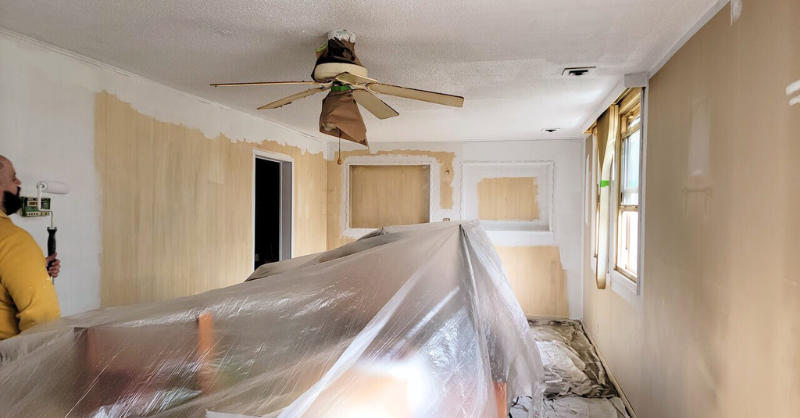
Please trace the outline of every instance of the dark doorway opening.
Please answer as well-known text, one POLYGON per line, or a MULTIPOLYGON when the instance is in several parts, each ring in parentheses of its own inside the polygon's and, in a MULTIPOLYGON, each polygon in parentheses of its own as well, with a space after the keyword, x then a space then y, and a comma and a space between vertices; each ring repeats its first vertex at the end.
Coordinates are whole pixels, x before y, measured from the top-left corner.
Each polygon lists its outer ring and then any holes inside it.
POLYGON ((281 208, 282 194, 281 167, 282 163, 260 158, 255 158, 255 244, 254 265, 255 269, 264 264, 281 260, 281 208))

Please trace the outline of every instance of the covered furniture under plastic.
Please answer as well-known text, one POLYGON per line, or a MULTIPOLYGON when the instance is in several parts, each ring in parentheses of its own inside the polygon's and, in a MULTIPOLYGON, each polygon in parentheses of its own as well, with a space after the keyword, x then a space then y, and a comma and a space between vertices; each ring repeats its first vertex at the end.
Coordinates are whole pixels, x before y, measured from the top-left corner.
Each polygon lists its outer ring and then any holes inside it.
POLYGON ((525 318, 513 294, 491 242, 477 222, 385 228, 351 244, 329 252, 263 266, 245 283, 177 300, 98 310, 48 323, 0 343, 0 415, 6 417, 234 417, 247 416, 337 418, 481 418, 505 416, 509 400, 521 396, 542 399, 542 365, 525 318))

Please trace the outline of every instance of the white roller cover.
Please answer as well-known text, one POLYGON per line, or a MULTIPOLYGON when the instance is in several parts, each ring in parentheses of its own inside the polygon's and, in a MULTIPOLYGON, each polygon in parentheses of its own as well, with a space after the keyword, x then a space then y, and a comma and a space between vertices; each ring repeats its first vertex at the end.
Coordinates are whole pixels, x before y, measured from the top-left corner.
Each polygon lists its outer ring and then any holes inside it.
POLYGON ((37 185, 37 189, 44 193, 53 194, 64 195, 69 193, 69 187, 67 184, 59 182, 42 180, 37 185))

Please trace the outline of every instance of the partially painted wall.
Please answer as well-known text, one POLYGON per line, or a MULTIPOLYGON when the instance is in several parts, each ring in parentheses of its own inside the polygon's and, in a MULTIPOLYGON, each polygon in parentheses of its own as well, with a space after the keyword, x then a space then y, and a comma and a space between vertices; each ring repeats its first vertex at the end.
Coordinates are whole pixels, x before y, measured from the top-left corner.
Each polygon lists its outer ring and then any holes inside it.
POLYGON ((339 156, 336 143, 329 148, 328 177, 328 248, 334 248, 351 241, 366 232, 348 228, 348 198, 346 169, 352 164, 430 164, 432 168, 430 221, 469 219, 476 218, 465 206, 474 205, 474 214, 482 210, 486 218, 498 221, 518 221, 523 229, 528 221, 546 220, 547 228, 524 231, 516 230, 517 223, 505 224, 510 230, 489 230, 490 235, 502 259, 513 288, 526 314, 535 315, 580 318, 582 308, 580 246, 581 239, 580 216, 582 162, 580 141, 521 141, 515 142, 434 143, 430 144, 408 143, 374 143, 369 151, 345 144, 339 156), (478 166, 483 174, 472 181, 464 181, 464 171, 478 166), (340 156, 343 164, 338 166, 336 159, 340 156), (542 177, 530 177, 531 172, 542 177))
POLYGON ((252 272, 253 230, 254 150, 268 151, 291 160, 294 174, 293 257, 325 251, 326 162, 322 155, 304 152, 297 147, 266 141, 258 143, 231 140, 223 135, 208 139, 198 130, 158 120, 140 113, 111 94, 103 92, 96 95, 95 136, 95 154, 102 196, 101 221, 101 300, 103 306, 117 306, 148 301, 173 299, 239 283, 252 272))
MULTIPOLYGON (((246 267, 238 265, 252 252, 250 234, 251 204, 242 200, 241 212, 229 207, 233 202, 212 200, 211 188, 221 189, 220 194, 236 190, 251 196, 252 162, 240 165, 255 148, 283 152, 297 161, 295 222, 298 226, 295 255, 325 250, 325 144, 261 119, 186 94, 139 77, 10 33, 0 33, 0 153, 13 160, 23 184, 23 195, 35 195, 34 183, 43 179, 67 182, 72 190, 67 196, 53 196, 58 232, 58 251, 64 267, 55 283, 63 313, 67 315, 100 307, 102 288, 131 291, 119 282, 130 279, 144 288, 128 295, 104 295, 106 304, 133 303, 195 293, 217 285, 244 280, 246 267), (210 240, 206 255, 188 253, 185 233, 191 230, 210 240), (230 209, 244 220, 215 229, 200 224, 214 215, 227 216, 221 210, 230 209), (204 264, 203 256, 216 253, 229 255, 228 260, 206 273, 194 269, 204 264), (96 119, 97 109, 110 104, 122 120, 110 124, 96 119), (202 278, 199 284, 187 285, 185 268, 202 278), (238 246, 226 249, 226 235, 240 238, 238 246), (95 147, 97 129, 108 134, 101 139, 106 148, 95 147), (160 254, 140 250, 156 241, 160 254), (216 151, 234 159, 219 160, 216 151), (96 164, 99 160, 112 162, 104 167, 96 164), (156 174, 167 174, 156 182, 156 174)), ((13 221, 30 232, 44 249, 46 245, 48 218, 23 219, 15 216, 13 221)))
POLYGON ((800 254, 800 181, 800 106, 792 105, 791 85, 800 79, 800 3, 795 0, 744 2, 738 18, 733 24, 728 6, 690 40, 651 80, 648 97, 644 264, 640 270, 641 296, 624 297, 612 289, 597 290, 589 263, 590 245, 585 242, 585 324, 639 417, 651 418, 762 417, 795 417, 800 409, 800 277, 796 255, 800 254))

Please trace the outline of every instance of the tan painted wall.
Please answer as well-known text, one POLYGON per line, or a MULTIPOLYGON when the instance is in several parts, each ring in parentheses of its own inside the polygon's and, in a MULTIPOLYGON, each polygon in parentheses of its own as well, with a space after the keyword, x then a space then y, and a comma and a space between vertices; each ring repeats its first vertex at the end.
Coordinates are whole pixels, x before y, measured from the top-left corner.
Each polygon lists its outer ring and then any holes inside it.
POLYGON ((294 256, 326 250, 326 205, 327 167, 323 155, 305 153, 297 148, 266 141, 259 144, 232 141, 222 136, 210 140, 197 130, 157 120, 139 113, 128 104, 107 93, 98 93, 96 97, 95 127, 97 168, 102 190, 102 213, 101 300, 104 307, 175 298, 240 283, 252 272, 252 192, 254 148, 284 154, 293 158, 295 175, 294 256))
POLYGON ((559 248, 543 246, 533 247, 508 247, 494 246, 502 261, 510 283, 519 303, 526 315, 554 317, 569 317, 569 307, 566 286, 566 275, 560 260, 559 248))
POLYGON ((584 307, 585 323, 640 418, 736 418, 800 416, 800 264, 796 263, 800 254, 800 105, 790 107, 786 87, 800 78, 800 4, 797 0, 745 1, 741 18, 732 25, 728 6, 687 43, 650 82, 649 95, 645 255, 641 297, 628 302, 611 289, 597 291, 588 260, 590 246, 585 242, 584 307))

